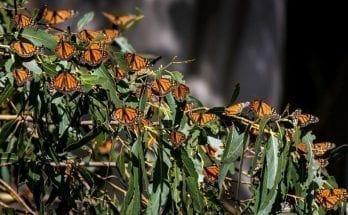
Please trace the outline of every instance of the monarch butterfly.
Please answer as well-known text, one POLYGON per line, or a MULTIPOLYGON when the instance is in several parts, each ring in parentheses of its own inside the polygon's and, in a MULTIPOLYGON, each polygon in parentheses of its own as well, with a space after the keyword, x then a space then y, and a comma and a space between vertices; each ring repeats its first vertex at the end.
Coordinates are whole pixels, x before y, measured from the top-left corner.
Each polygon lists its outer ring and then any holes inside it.
POLYGON ((38 50, 36 46, 29 42, 26 42, 18 40, 17 41, 13 41, 10 46, 13 51, 18 55, 21 57, 26 58, 32 57, 33 55, 37 53, 37 49, 38 50))
POLYGON ((47 24, 52 25, 54 25, 62 23, 71 18, 78 13, 76 12, 78 11, 66 9, 58 10, 50 10, 46 8, 45 8, 43 12, 43 18, 47 24))
MULTIPOLYGON (((314 155, 317 156, 322 156, 327 152, 330 150, 331 150, 337 146, 333 143, 329 142, 319 142, 321 143, 316 143, 312 144, 312 150, 314 155)), ((306 144, 302 143, 300 143, 297 147, 299 151, 304 152, 302 153, 307 153, 306 146, 306 144)))
POLYGON ((104 60, 107 58, 107 52, 105 51, 104 50, 101 43, 92 43, 89 47, 89 48, 82 52, 81 61, 91 66, 95 66, 99 64, 104 60))
POLYGON ((316 123, 319 122, 319 118, 310 114, 303 114, 301 109, 296 109, 292 114, 293 119, 294 123, 299 125, 300 127, 304 127, 310 124, 316 123))
POLYGON ((135 20, 136 17, 134 15, 130 15, 116 16, 112 14, 106 12, 102 12, 102 13, 109 21, 118 26, 123 26, 132 21, 135 20))
POLYGON ((171 79, 165 78, 158 78, 160 79, 155 79, 151 84, 151 89, 154 94, 158 96, 162 96, 165 95, 171 91, 174 86, 175 86, 173 81, 171 79))
POLYGON ((241 102, 243 103, 239 103, 231 105, 225 108, 224 114, 228 116, 232 116, 240 114, 243 110, 245 108, 249 106, 250 104, 250 102, 241 102))
POLYGON ((71 92, 81 90, 81 86, 80 83, 76 77, 72 74, 67 71, 64 71, 55 76, 52 80, 50 85, 56 90, 60 92, 68 93, 71 92))
POLYGON ((113 40, 118 36, 119 32, 118 30, 114 29, 105 29, 101 32, 104 34, 105 38, 105 42, 108 43, 112 43, 113 40))
POLYGON ((217 180, 218 178, 219 170, 220 170, 218 166, 216 165, 210 165, 212 166, 204 167, 204 171, 203 172, 204 176, 209 180, 207 181, 213 182, 217 180))
POLYGON ((68 41, 65 41, 61 39, 58 43, 56 48, 55 51, 56 55, 61 59, 66 60, 70 60, 74 55, 76 51, 76 49, 72 43, 68 41))
POLYGON ((276 115, 276 113, 275 109, 265 102, 261 100, 254 100, 250 105, 251 110, 253 110, 259 118, 260 117, 274 115, 276 115))
POLYGON ((113 66, 113 70, 115 77, 116 81, 118 81, 126 77, 127 73, 126 75, 126 71, 120 68, 118 67, 120 66, 115 65, 113 66))
POLYGON ((162 57, 158 57, 152 60, 142 57, 134 53, 126 53, 124 56, 128 66, 129 70, 136 72, 143 69, 146 69, 162 57))
POLYGON ((149 127, 151 124, 149 120, 142 118, 139 123, 129 124, 128 126, 132 132, 138 135, 140 133, 144 131, 144 127, 149 127))
POLYGON ((174 148, 177 148, 182 145, 182 144, 185 140, 186 138, 185 134, 179 131, 172 131, 170 134, 170 140, 172 143, 174 148))
POLYGON ((215 120, 217 116, 211 113, 207 113, 199 111, 193 111, 195 112, 190 111, 189 113, 188 111, 188 115, 191 121, 193 121, 193 123, 199 126, 204 126, 209 123, 215 120))
POLYGON ((98 150, 100 154, 106 154, 110 152, 112 147, 113 143, 111 138, 107 138, 103 143, 98 146, 98 150))
POLYGON ((138 109, 136 109, 129 107, 125 107, 123 108, 119 108, 115 109, 115 110, 112 114, 112 118, 122 124, 130 124, 135 122, 139 118, 139 114, 137 110, 138 109))
POLYGON ((320 168, 324 168, 328 166, 329 165, 329 161, 327 159, 319 157, 320 158, 315 158, 315 161, 318 163, 320 168))
POLYGON ((172 90, 172 93, 177 102, 183 102, 188 94, 190 93, 190 90, 188 86, 187 88, 187 86, 183 84, 180 84, 172 90))
POLYGON ((148 68, 150 65, 150 61, 147 59, 133 53, 126 53, 125 55, 125 59, 127 63, 130 70, 133 71, 138 71, 142 69, 148 68))
POLYGON ((18 14, 13 16, 13 20, 17 28, 21 29, 22 28, 29 27, 27 26, 32 26, 34 24, 34 20, 31 18, 25 15, 21 14, 18 14))
POLYGON ((217 156, 218 148, 213 147, 209 144, 206 144, 204 147, 206 154, 211 158, 216 158, 217 156))
POLYGON ((347 199, 348 198, 348 194, 347 189, 343 188, 336 188, 332 189, 326 188, 325 189, 321 189, 316 193, 315 197, 318 202, 325 208, 327 209, 331 209, 333 208, 339 203, 347 199))
POLYGON ((12 71, 12 76, 13 74, 14 79, 16 82, 17 86, 21 86, 26 82, 32 79, 32 76, 28 69, 27 69, 23 67, 19 68, 17 68, 12 71))
POLYGON ((77 35, 78 39, 82 40, 81 41, 89 43, 90 42, 94 40, 97 36, 101 34, 101 32, 99 31, 92 30, 88 30, 84 29, 86 30, 81 30, 77 35))

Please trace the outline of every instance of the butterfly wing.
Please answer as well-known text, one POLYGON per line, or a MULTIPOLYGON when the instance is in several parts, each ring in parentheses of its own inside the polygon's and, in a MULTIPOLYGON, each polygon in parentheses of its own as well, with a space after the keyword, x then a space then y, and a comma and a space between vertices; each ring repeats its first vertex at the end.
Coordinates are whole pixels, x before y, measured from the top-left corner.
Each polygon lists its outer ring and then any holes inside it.
POLYGON ((251 110, 253 110, 258 117, 268 116, 275 115, 276 113, 275 109, 265 102, 261 100, 254 100, 250 105, 251 110))
POLYGON ((154 80, 151 85, 151 88, 154 93, 155 94, 159 96, 163 96, 170 92, 174 86, 174 82, 170 79, 164 78, 160 78, 155 80, 154 80))
POLYGON ((116 81, 118 81, 126 77, 127 75, 126 71, 122 69, 116 65, 114 65, 113 68, 113 70, 116 81))
POLYGON ((10 46, 13 51, 18 55, 21 57, 26 58, 32 57, 33 55, 37 53, 37 47, 32 44, 32 43, 20 41, 18 39, 17 41, 13 41, 10 46))
POLYGON ((209 123, 215 120, 217 116, 211 113, 206 113, 197 111, 195 112, 189 112, 188 115, 191 121, 195 122, 193 123, 199 126, 204 126, 209 123))
POLYGON ((19 68, 17 68, 12 71, 12 76, 13 74, 14 79, 16 82, 17 86, 21 86, 26 82, 32 79, 32 76, 28 69, 27 69, 23 67, 19 68))
POLYGON ((77 13, 76 11, 67 9, 57 10, 50 10, 46 8, 45 7, 43 14, 43 18, 47 24, 52 25, 54 25, 62 23, 71 18, 77 13))
POLYGON ((204 176, 209 180, 207 181, 211 181, 212 182, 217 180, 218 178, 219 171, 219 167, 216 165, 210 165, 212 166, 204 167, 204 171, 203 172, 204 176))
POLYGON ((249 106, 250 104, 250 102, 242 102, 244 103, 239 103, 231 105, 225 108, 224 114, 228 116, 234 116, 240 114, 243 110, 245 108, 249 106))
POLYGON ((139 117, 138 111, 135 109, 130 107, 126 107, 124 108, 117 108, 112 114, 112 118, 118 121, 119 123, 124 124, 130 124, 136 121, 139 117))
POLYGON ((175 148, 176 148, 182 145, 182 144, 185 140, 186 138, 185 134, 179 131, 172 131, 170 134, 170 139, 174 147, 175 148))
POLYGON ((56 55, 61 59, 64 60, 69 60, 75 55, 76 49, 72 43, 71 42, 60 40, 62 41, 59 41, 55 50, 56 55))
POLYGON ((60 92, 67 93, 74 92, 72 91, 77 91, 81 89, 81 86, 78 80, 74 75, 70 73, 65 71, 55 76, 51 82, 51 87, 60 92))
POLYGON ((333 149, 334 147, 335 149, 335 144, 330 142, 322 142, 318 143, 314 143, 313 146, 313 153, 317 156, 322 156, 327 152, 333 149))
POLYGON ((190 92, 189 86, 188 88, 186 85, 182 84, 178 85, 180 86, 175 87, 172 91, 172 93, 177 102, 183 102, 187 96, 190 92))
POLYGON ((150 64, 149 60, 133 53, 126 53, 125 55, 125 59, 127 63, 129 69, 134 72, 139 71, 139 70, 148 68, 150 64))
POLYGON ((32 26, 34 23, 33 19, 25 15, 21 14, 18 14, 13 16, 13 20, 15 24, 18 29, 24 28, 30 26, 32 26))
POLYGON ((92 43, 89 48, 82 53, 81 60, 82 62, 87 64, 91 66, 95 66, 103 62, 107 57, 107 53, 104 49, 100 43, 92 43))

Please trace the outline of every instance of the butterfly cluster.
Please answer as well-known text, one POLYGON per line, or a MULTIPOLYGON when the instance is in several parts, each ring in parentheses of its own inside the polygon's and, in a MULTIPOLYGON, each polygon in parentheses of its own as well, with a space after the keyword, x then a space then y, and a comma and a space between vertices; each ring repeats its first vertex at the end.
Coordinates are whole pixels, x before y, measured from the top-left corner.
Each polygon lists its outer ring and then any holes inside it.
MULTIPOLYGON (((70 9, 51 10, 46 6, 35 12, 20 7, 8 11, 10 22, 1 38, 0 53, 4 68, 0 72, 1 98, 6 97, 12 112, 16 113, 15 127, 7 142, 12 143, 28 138, 26 147, 12 147, 27 150, 20 153, 26 155, 32 153, 33 158, 45 160, 38 165, 63 162, 66 168, 51 170, 57 175, 64 174, 45 184, 45 189, 60 192, 55 186, 58 179, 72 193, 81 188, 92 186, 91 199, 82 202, 94 202, 102 196, 93 192, 101 188, 87 183, 100 180, 114 187, 110 177, 132 190, 124 197, 123 208, 139 203, 142 195, 142 205, 134 209, 151 205, 151 200, 160 198, 155 190, 156 183, 161 185, 161 195, 171 195, 166 204, 174 208, 172 212, 193 213, 188 208, 192 208, 201 214, 205 209, 221 211, 222 206, 214 196, 222 195, 240 205, 239 209, 250 213, 262 211, 262 207, 278 209, 277 206, 263 206, 262 195, 275 195, 273 199, 292 202, 304 204, 303 196, 310 192, 314 203, 329 211, 347 199, 347 190, 336 186, 330 179, 327 170, 330 155, 336 145, 330 142, 313 142, 314 138, 305 132, 320 119, 299 109, 290 112, 288 106, 282 113, 262 99, 240 102, 233 101, 227 107, 207 107, 192 95, 180 72, 171 69, 172 64, 181 62, 175 60, 164 66, 158 63, 161 57, 143 54, 124 44, 124 32, 140 19, 141 15, 117 15, 107 12, 101 13, 111 25, 102 29, 87 29, 83 24, 74 31, 69 27, 62 29, 61 24, 78 17, 78 12, 70 9), (111 161, 117 172, 115 178, 114 172, 85 169, 71 161, 71 156, 76 160, 111 161), (247 199, 239 198, 238 193, 242 183, 255 196, 247 199), (77 149, 81 149, 86 155, 82 158, 73 153, 77 149), (306 184, 306 177, 315 178, 318 183, 306 184), (139 191, 144 184, 154 190, 139 191), (248 168, 242 168, 244 161, 251 164, 248 168), (204 201, 211 203, 199 209, 204 201), (15 96, 12 101, 9 96, 13 91, 15 96), (95 173, 93 180, 87 177, 95 173)), ((108 195, 107 203, 113 204, 108 195)), ((67 195, 63 190, 59 197, 67 195)), ((5 129, 0 132, 12 130, 5 129)))

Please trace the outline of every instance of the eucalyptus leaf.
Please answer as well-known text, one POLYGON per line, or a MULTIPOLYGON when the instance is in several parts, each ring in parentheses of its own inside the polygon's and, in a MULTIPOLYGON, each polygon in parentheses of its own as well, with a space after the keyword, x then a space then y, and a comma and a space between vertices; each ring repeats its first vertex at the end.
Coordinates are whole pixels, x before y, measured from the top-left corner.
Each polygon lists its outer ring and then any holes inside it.
POLYGON ((85 28, 86 25, 93 20, 94 16, 94 12, 89 12, 85 14, 84 14, 82 18, 77 22, 77 30, 80 31, 84 28, 85 28))

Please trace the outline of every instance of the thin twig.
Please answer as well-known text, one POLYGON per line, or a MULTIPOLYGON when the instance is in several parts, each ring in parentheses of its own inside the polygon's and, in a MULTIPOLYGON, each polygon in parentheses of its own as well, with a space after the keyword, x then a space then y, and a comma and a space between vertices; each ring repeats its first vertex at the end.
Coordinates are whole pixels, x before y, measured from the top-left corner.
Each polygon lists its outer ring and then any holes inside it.
POLYGON ((5 190, 9 192, 9 194, 21 204, 22 204, 23 207, 32 214, 36 214, 35 213, 26 203, 20 196, 20 195, 17 194, 15 190, 4 181, 1 178, 0 180, 0 185, 2 185, 5 189, 5 190))

